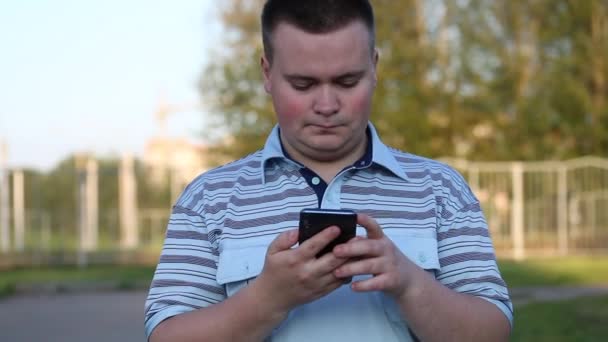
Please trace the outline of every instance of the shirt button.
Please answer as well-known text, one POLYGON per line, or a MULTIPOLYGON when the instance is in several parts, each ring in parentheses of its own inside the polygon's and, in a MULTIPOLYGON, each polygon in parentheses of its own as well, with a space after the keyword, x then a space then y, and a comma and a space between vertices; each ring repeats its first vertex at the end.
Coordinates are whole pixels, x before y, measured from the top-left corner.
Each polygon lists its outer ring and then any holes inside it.
POLYGON ((418 259, 421 263, 425 263, 427 259, 425 254, 421 252, 420 254, 419 252, 418 259))
POLYGON ((313 177, 312 180, 312 184, 314 185, 318 185, 320 183, 320 179, 317 177, 313 177))

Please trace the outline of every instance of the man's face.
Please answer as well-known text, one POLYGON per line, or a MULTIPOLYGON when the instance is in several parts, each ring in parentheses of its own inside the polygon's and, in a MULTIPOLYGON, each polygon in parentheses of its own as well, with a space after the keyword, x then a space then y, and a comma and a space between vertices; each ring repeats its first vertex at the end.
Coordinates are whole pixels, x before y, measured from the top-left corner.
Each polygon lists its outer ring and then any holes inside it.
POLYGON ((355 21, 342 28, 332 32, 321 34, 313 34, 305 32, 290 24, 280 23, 276 28, 272 36, 272 42, 274 53, 271 65, 266 58, 262 58, 262 65, 265 89, 271 96, 281 130, 281 138, 284 146, 295 159, 329 162, 350 159, 349 155, 361 150, 361 146, 366 143, 365 132, 371 109, 372 96, 376 81, 376 71, 377 53, 370 51, 370 36, 366 27, 361 21, 355 21))

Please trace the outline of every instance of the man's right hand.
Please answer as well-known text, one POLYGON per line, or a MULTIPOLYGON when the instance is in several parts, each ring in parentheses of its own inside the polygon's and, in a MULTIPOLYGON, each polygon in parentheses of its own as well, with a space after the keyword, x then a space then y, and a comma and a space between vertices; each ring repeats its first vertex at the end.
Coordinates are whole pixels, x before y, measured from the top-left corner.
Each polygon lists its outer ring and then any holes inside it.
POLYGON ((298 230, 293 230, 282 233, 272 242, 267 251, 264 267, 261 273, 251 285, 259 296, 267 300, 277 313, 285 314, 296 306, 310 302, 331 292, 344 284, 343 279, 337 278, 333 272, 336 268, 345 263, 348 259, 336 258, 333 253, 328 253, 317 259, 315 256, 330 242, 340 234, 340 229, 335 226, 330 226, 306 241, 296 248, 291 248, 298 240, 298 230))

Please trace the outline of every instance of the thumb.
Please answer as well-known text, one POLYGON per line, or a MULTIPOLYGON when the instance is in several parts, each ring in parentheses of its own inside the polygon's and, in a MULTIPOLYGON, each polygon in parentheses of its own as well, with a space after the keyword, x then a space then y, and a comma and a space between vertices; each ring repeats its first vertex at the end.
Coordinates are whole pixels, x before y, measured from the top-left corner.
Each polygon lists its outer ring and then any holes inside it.
POLYGON ((384 235, 382 229, 375 220, 371 217, 367 215, 359 213, 357 216, 357 223, 364 227, 367 232, 367 237, 371 239, 381 239, 384 235))
POLYGON ((293 229, 282 233, 277 236, 271 243, 268 249, 268 254, 275 254, 282 251, 286 250, 290 248, 297 242, 298 238, 298 230, 293 229))

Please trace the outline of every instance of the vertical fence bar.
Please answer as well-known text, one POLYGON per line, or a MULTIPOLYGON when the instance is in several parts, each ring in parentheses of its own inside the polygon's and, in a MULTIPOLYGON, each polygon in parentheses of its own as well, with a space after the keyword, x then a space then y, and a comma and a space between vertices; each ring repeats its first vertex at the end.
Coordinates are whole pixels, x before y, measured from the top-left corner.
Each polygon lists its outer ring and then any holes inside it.
POLYGON ((80 268, 86 267, 88 263, 86 249, 87 233, 88 229, 87 224, 87 206, 88 204, 86 198, 86 157, 82 155, 78 155, 76 158, 76 168, 78 187, 78 196, 77 200, 78 206, 78 234, 77 263, 80 268))
POLYGON ((558 191, 557 206, 558 236, 558 250, 560 255, 566 255, 568 251, 568 195, 567 172, 568 170, 566 166, 562 163, 558 169, 557 185, 558 191))
POLYGON ((98 192, 98 166, 97 161, 93 158, 89 157, 86 166, 86 175, 85 179, 86 185, 85 193, 86 209, 86 229, 85 248, 87 252, 94 251, 98 248, 99 227, 98 192))
POLYGON ((8 147, 4 141, 0 141, 0 252, 7 253, 10 251, 10 226, 9 228, 10 220, 9 197, 9 175, 6 163, 8 152, 8 147))
POLYGON ((177 200, 182 191, 182 178, 183 176, 182 171, 172 167, 169 168, 170 182, 170 187, 171 205, 175 203, 177 200))
POLYGON ((512 217, 511 226, 513 242, 513 257, 517 260, 522 260, 525 256, 524 233, 524 197, 523 166, 521 162, 516 162, 511 164, 513 194, 512 217))
POLYGON ((24 175, 22 170, 15 170, 13 173, 13 214, 14 228, 15 250, 21 253, 24 249, 25 241, 25 221, 24 198, 24 175))
POLYGON ((469 184, 471 187, 475 195, 477 196, 479 195, 480 185, 479 172, 479 168, 476 164, 472 164, 469 168, 469 184))
POLYGON ((47 252, 51 250, 51 218, 48 212, 41 211, 40 218, 40 222, 41 232, 40 236, 41 246, 43 250, 47 252))
POLYGON ((137 247, 139 243, 138 218, 137 192, 133 157, 129 154, 125 154, 121 160, 119 174, 119 216, 121 231, 121 247, 127 249, 132 249, 137 247))

